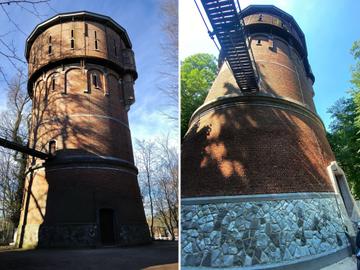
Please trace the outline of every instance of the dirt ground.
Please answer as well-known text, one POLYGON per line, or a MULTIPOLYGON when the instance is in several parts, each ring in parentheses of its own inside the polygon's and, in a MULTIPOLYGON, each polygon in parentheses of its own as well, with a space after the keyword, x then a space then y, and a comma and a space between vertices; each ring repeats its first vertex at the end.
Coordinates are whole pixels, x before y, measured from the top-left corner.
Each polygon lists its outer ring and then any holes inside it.
POLYGON ((178 270, 178 242, 154 242, 153 244, 144 246, 120 248, 82 249, 51 249, 25 250, 4 248, 0 248, 0 269, 3 270, 61 270, 95 270, 99 269, 104 270, 110 269, 125 270, 136 270, 140 269, 149 270, 178 270))

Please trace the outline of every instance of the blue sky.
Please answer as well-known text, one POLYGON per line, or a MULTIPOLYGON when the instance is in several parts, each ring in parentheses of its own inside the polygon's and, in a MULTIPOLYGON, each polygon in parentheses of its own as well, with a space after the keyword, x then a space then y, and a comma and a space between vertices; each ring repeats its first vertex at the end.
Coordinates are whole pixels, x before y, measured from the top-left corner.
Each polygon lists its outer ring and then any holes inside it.
MULTIPOLYGON (((19 32, 14 25, 4 16, 0 16, 0 35, 10 31, 14 31, 4 38, 13 41, 19 55, 23 56, 25 41, 27 37, 37 24, 60 12, 65 12, 85 10, 94 12, 109 16, 126 29, 132 42, 135 55, 137 69, 139 76, 135 84, 135 92, 136 102, 131 108, 129 114, 130 126, 132 131, 133 143, 135 138, 142 139, 154 138, 162 134, 166 134, 171 131, 172 136, 175 138, 177 134, 173 124, 164 117, 162 111, 166 112, 166 99, 162 93, 158 89, 159 84, 164 83, 164 79, 161 76, 161 71, 164 71, 163 62, 163 53, 161 46, 164 40, 164 36, 161 28, 162 22, 162 18, 159 5, 160 1, 154 0, 134 0, 130 1, 122 0, 105 0, 101 1, 97 0, 90 1, 80 0, 53 0, 50 2, 51 8, 46 4, 41 4, 37 6, 38 11, 43 16, 39 19, 15 5, 5 6, 9 14, 24 33, 19 32)), ((15 71, 6 63, 0 61, 0 64, 5 70, 7 74, 11 75, 15 71)), ((4 108, 6 98, 4 90, 0 92, 0 109, 4 108)), ((7 87, 4 82, 0 80, 0 89, 7 87)), ((28 9, 32 6, 26 6, 28 9)))
MULTIPOLYGON (((127 30, 133 44, 139 76, 135 86, 136 100, 129 113, 132 136, 136 138, 152 138, 172 130, 174 138, 176 129, 163 115, 160 111, 166 111, 166 100, 157 87, 163 82, 161 75, 163 68, 161 44, 163 37, 161 29, 162 19, 158 4, 160 0, 134 0, 130 1, 120 0, 87 1, 81 0, 52 0, 51 4, 52 10, 45 4, 38 6, 39 13, 43 15, 40 20, 16 6, 7 6, 6 8, 24 33, 19 32, 14 25, 10 23, 6 16, 0 16, 0 35, 13 30, 5 39, 13 40, 18 52, 22 57, 27 35, 32 31, 36 24, 60 12, 87 10, 110 16, 127 30)), ((317 111, 327 127, 330 121, 330 116, 325 112, 339 98, 347 95, 347 91, 350 87, 350 66, 354 63, 349 51, 354 40, 360 39, 360 28, 357 19, 360 8, 360 1, 352 0, 301 0, 239 0, 243 9, 250 4, 274 4, 294 17, 304 32, 306 37, 309 55, 309 60, 316 78, 314 86, 317 111)), ((209 52, 217 55, 216 49, 209 38, 192 0, 180 0, 180 59, 198 52, 209 52)), ((1 60, 0 64, 9 75, 15 71, 8 64, 1 60)), ((0 108, 3 108, 5 100, 4 90, 0 92, 0 108)), ((0 80, 0 89, 6 89, 5 83, 0 80)))
MULTIPOLYGON (((328 108, 332 106, 336 100, 344 96, 348 96, 347 91, 350 87, 350 67, 354 62, 352 57, 349 51, 354 41, 360 38, 359 12, 360 8, 360 1, 356 0, 246 0, 239 0, 242 9, 251 4, 272 4, 282 9, 293 16, 303 31, 306 38, 310 63, 316 79, 314 86, 315 95, 314 99, 318 114, 323 120, 326 127, 328 127, 330 120, 330 116, 327 112, 328 108)), ((217 56, 218 52, 207 34, 206 29, 195 7, 194 1, 186 0, 180 1, 180 60, 194 53, 205 52, 213 53, 217 56)))

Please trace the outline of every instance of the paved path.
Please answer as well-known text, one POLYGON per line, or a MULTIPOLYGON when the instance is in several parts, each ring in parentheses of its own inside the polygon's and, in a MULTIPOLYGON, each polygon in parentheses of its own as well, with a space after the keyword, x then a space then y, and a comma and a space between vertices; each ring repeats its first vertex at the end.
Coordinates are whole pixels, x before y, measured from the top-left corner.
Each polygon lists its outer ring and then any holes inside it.
POLYGON ((43 249, 37 250, 21 250, 17 249, 9 250, 0 250, 0 269, 3 270, 92 270, 110 270, 114 269, 119 270, 137 270, 141 269, 152 270, 178 270, 178 247, 177 249, 178 242, 156 242, 150 245, 136 247, 120 248, 84 249, 59 249, 47 250, 43 249))
POLYGON ((319 270, 356 270, 356 259, 353 255, 353 257, 347 257, 347 258, 340 261, 335 264, 331 265, 321 269, 319 270))

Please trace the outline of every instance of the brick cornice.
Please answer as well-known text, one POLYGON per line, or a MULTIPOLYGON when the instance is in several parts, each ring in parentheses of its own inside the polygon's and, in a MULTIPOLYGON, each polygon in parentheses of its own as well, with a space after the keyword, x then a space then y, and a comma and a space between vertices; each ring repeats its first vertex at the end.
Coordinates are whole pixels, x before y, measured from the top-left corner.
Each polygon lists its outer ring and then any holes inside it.
POLYGON ((195 111, 192 116, 189 122, 189 126, 192 126, 194 122, 197 122, 202 116, 207 114, 218 110, 222 110, 230 107, 243 106, 263 106, 286 110, 291 111, 309 118, 320 126, 325 130, 325 127, 320 117, 309 109, 303 104, 294 100, 284 97, 275 97, 271 95, 262 93, 254 93, 256 94, 232 95, 226 95, 204 104, 195 111))

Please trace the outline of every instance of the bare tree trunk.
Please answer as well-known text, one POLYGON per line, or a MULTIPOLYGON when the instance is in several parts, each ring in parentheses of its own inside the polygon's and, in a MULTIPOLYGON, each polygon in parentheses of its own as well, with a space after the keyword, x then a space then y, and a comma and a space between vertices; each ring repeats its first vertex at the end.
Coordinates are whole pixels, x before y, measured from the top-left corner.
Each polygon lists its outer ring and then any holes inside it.
MULTIPOLYGON (((30 109, 29 107, 30 99, 27 93, 25 85, 26 80, 24 75, 21 71, 12 79, 8 85, 7 110, 1 114, 0 124, 1 130, 1 136, 6 137, 17 143, 24 144, 28 135, 26 118, 28 117, 30 109)), ((8 174, 5 179, 2 175, 1 184, 5 198, 6 206, 4 210, 8 218, 13 222, 15 226, 18 224, 20 216, 20 212, 26 165, 26 156, 16 151, 3 150, 2 155, 4 158, 8 158, 9 170, 8 174)))
POLYGON ((151 212, 150 230, 151 238, 154 239, 154 213, 153 190, 153 185, 152 180, 153 168, 155 165, 156 161, 154 157, 155 147, 154 143, 150 142, 136 140, 137 149, 137 160, 140 170, 145 172, 147 191, 150 203, 150 214, 151 212))
POLYGON ((165 98, 166 102, 167 108, 166 112, 163 112, 166 116, 176 124, 178 119, 178 106, 179 102, 178 83, 178 0, 161 0, 162 28, 164 35, 164 41, 161 45, 163 52, 163 63, 164 69, 161 73, 162 79, 165 78, 165 86, 163 85, 159 87, 165 98))
POLYGON ((152 191, 150 179, 150 174, 149 170, 150 164, 148 164, 147 168, 146 166, 147 174, 148 192, 149 199, 150 201, 151 219, 150 231, 151 233, 151 238, 154 238, 154 209, 153 204, 152 191))

